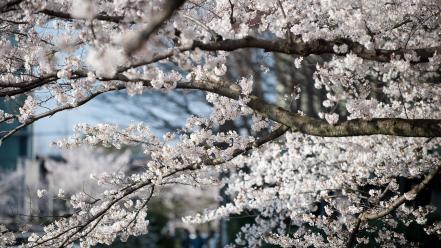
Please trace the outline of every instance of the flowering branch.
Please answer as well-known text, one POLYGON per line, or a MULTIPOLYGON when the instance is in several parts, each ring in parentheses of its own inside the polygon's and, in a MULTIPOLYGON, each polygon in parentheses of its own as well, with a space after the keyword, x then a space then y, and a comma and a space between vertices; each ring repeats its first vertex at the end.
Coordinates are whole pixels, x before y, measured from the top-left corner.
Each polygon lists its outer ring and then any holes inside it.
MULTIPOLYGON (((379 219, 391 213, 395 210, 401 205, 407 201, 413 200, 430 182, 439 172, 441 168, 441 165, 435 165, 435 168, 427 175, 425 177, 422 182, 413 187, 412 189, 396 199, 387 207, 379 211, 375 211, 369 212, 369 210, 364 212, 360 214, 356 221, 354 229, 351 231, 350 235, 349 240, 346 247, 350 248, 354 246, 355 240, 360 228, 361 224, 366 221, 379 219)), ((379 199, 381 199, 381 195, 379 199)))
POLYGON ((401 196, 396 199, 386 208, 381 210, 381 211, 369 213, 369 212, 362 213, 359 218, 363 221, 371 220, 375 220, 383 217, 389 214, 396 209, 405 202, 414 199, 430 182, 438 173, 440 171, 441 167, 440 165, 435 165, 435 168, 425 177, 423 181, 415 186, 409 191, 405 193, 401 196))
MULTIPOLYGON (((72 109, 76 108, 88 102, 98 96, 106 92, 123 89, 124 87, 120 86, 112 89, 98 91, 91 94, 85 98, 80 101, 79 101, 74 104, 68 104, 61 106, 59 106, 53 109, 32 117, 28 120, 9 131, 4 135, 0 138, 0 144, 6 139, 21 129, 22 129, 40 119, 47 117, 49 117, 57 113, 65 110, 72 109)), ((17 117, 12 117, 15 118, 17 117)), ((9 119, 11 118, 6 118, 9 119)))
MULTIPOLYGON (((50 9, 44 9, 39 12, 52 17, 57 18, 70 20, 75 18, 71 15, 71 14, 63 12, 50 9)), ((112 16, 106 15, 98 14, 94 16, 94 19, 102 21, 112 22, 116 23, 120 23, 124 18, 124 16, 112 16)))
MULTIPOLYGON (((101 210, 86 219, 83 223, 79 223, 66 229, 61 231, 53 236, 43 239, 40 238, 33 243, 31 243, 29 247, 42 247, 53 246, 64 247, 73 242, 86 236, 96 228, 104 217, 113 207, 124 199, 133 194, 150 186, 150 192, 140 208, 135 214, 134 219, 138 216, 141 210, 146 207, 153 194, 155 183, 151 180, 129 185, 123 188, 109 201, 104 203, 104 205, 101 210)), ((222 164, 228 162, 254 148, 259 147, 278 138, 286 132, 289 129, 283 125, 267 135, 249 144, 243 149, 239 150, 235 150, 233 154, 227 159, 207 159, 197 163, 193 163, 181 168, 172 170, 165 175, 163 175, 163 180, 185 171, 191 171, 200 169, 202 165, 209 166, 213 166, 222 164)), ((102 201, 101 199, 95 199, 92 204, 98 203, 102 201)), ((132 218, 128 223, 127 227, 135 221, 132 218)))
MULTIPOLYGON (((431 119, 413 119, 391 118, 377 118, 370 120, 366 120, 358 119, 345 121, 335 124, 331 124, 324 120, 293 113, 282 108, 274 104, 269 103, 255 96, 250 95, 247 105, 265 117, 290 127, 292 130, 312 135, 326 137, 339 137, 354 136, 375 135, 379 134, 386 135, 412 137, 441 137, 441 120, 431 119)), ((224 81, 216 80, 212 82, 195 81, 176 84, 177 88, 186 89, 196 89, 211 92, 233 99, 238 100, 241 95, 241 89, 239 85, 224 81)), ((121 74, 117 74, 114 78, 108 78, 102 80, 139 81, 144 81, 144 86, 151 87, 150 81, 146 81, 141 79, 129 79, 125 76, 121 74)), ((77 107, 75 106, 60 107, 53 111, 40 115, 38 119, 44 118, 62 110, 77 107)), ((100 92, 90 96, 86 100, 80 101, 84 103, 104 92, 100 92)), ((27 125, 22 124, 12 131, 15 132, 27 125)), ((125 89, 123 85, 116 89, 125 89)))
POLYGON ((193 47, 208 51, 233 51, 238 49, 251 48, 258 48, 263 49, 267 52, 275 52, 289 54, 293 54, 303 56, 329 54, 345 55, 351 53, 355 54, 363 59, 381 62, 389 62, 395 55, 404 58, 404 54, 416 54, 419 58, 418 63, 426 63, 435 54, 441 53, 441 46, 429 47, 430 48, 400 49, 393 50, 383 49, 369 49, 357 42, 344 38, 346 39, 341 38, 332 40, 327 40, 319 39, 306 42, 299 40, 292 43, 288 40, 284 39, 275 39, 269 40, 257 38, 250 36, 240 39, 228 39, 220 41, 205 43, 198 41, 194 41, 193 47), (347 46, 346 51, 337 53, 334 48, 336 46, 341 46, 343 45, 347 46))

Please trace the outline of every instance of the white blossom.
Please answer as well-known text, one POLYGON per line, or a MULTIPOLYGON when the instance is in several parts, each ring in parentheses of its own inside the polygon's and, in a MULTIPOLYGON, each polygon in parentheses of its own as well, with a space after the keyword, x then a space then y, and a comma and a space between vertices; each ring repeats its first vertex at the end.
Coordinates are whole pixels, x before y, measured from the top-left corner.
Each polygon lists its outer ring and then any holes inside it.
MULTIPOLYGON (((72 150, 62 153, 67 163, 47 162, 47 179, 53 187, 37 190, 37 196, 56 195, 68 204, 71 216, 57 219, 33 233, 26 232, 28 247, 68 247, 77 242, 85 248, 148 233, 150 199, 163 199, 170 209, 175 201, 188 207, 173 218, 195 223, 204 223, 233 215, 252 215, 253 222, 241 227, 231 246, 260 247, 267 243, 287 247, 347 247, 350 239, 357 245, 404 247, 414 245, 398 229, 415 224, 423 227, 428 234, 441 234, 441 224, 430 220, 428 216, 435 210, 429 206, 419 206, 417 190, 403 191, 400 179, 408 179, 416 185, 429 177, 439 163, 438 145, 441 110, 439 4, 435 0, 371 1, 362 0, 236 1, 186 1, 172 10, 166 9, 179 1, 80 0, 38 1, 12 1, 0 5, 3 26, 0 38, 0 94, 6 104, 18 105, 14 110, 0 109, 0 122, 22 124, 6 125, 0 137, 0 143, 16 131, 35 121, 84 104, 98 97, 126 90, 123 105, 107 104, 109 108, 122 108, 124 112, 133 112, 129 96, 145 97, 148 103, 141 106, 148 116, 144 121, 168 127, 163 133, 143 122, 124 123, 119 126, 113 122, 76 125, 73 135, 54 142, 58 147, 72 150), (104 147, 117 150, 132 149, 144 156, 135 169, 125 166, 131 161, 129 154, 109 155, 99 150, 76 150, 79 146, 104 147), (205 209, 195 209, 198 201, 185 198, 187 192, 209 201, 205 209), (225 187, 225 203, 220 206, 211 198, 220 187, 225 187), (203 195, 201 188, 209 188, 209 194, 203 195), (372 222, 361 217, 374 216, 372 222)), ((13 233, 0 226, 0 247, 13 244, 13 233)), ((124 120, 118 116, 109 121, 124 120)))
POLYGON ((39 189, 38 191, 37 189, 37 194, 38 198, 41 198, 47 194, 47 190, 45 189, 39 189))

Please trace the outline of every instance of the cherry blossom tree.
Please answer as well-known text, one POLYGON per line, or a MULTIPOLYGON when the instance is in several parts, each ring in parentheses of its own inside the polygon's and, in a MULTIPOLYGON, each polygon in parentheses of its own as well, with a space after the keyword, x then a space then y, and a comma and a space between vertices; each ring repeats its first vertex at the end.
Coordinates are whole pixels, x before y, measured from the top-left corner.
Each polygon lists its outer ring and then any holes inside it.
MULTIPOLYGON (((122 90, 130 96, 152 91, 170 93, 203 92, 212 110, 208 116, 189 116, 184 127, 178 127, 160 137, 150 130, 147 123, 132 123, 123 128, 110 123, 92 125, 81 123, 75 127, 75 135, 56 142, 59 147, 71 148, 83 145, 112 147, 137 146, 151 158, 140 172, 129 176, 115 173, 99 178, 100 182, 117 186, 93 200, 79 191, 69 199, 75 214, 59 219, 44 227, 44 233, 31 233, 25 247, 65 247, 79 241, 84 248, 100 243, 110 244, 115 240, 148 232, 148 202, 161 194, 164 188, 179 184, 224 184, 231 201, 220 207, 184 218, 188 222, 200 223, 243 213, 255 213, 254 224, 244 225, 231 246, 259 247, 265 242, 285 247, 351 247, 370 243, 402 246, 410 242, 397 227, 417 223, 429 234, 440 235, 441 222, 428 222, 427 215, 436 211, 431 206, 412 204, 421 192, 439 178, 440 158, 438 142, 441 135, 441 86, 440 81, 441 49, 440 6, 438 0, 355 0, 244 1, 240 0, 199 1, 167 0, 136 1, 128 0, 5 0, 0 5, 0 48, 1 64, 0 97, 12 102, 22 95, 26 97, 16 113, 0 112, 0 121, 20 123, 15 129, 2 131, 1 141, 37 120, 80 106, 101 95, 122 90), (291 84, 284 90, 291 98, 275 100, 274 94, 256 93, 257 74, 276 93, 275 61, 282 56, 291 60, 292 64, 287 70, 293 73, 305 66, 314 68, 313 86, 324 91, 323 110, 315 116, 287 106, 294 100, 301 89, 291 84), (254 50, 260 56, 252 70, 235 70, 235 79, 226 75, 235 69, 229 58, 244 50, 254 50), (223 128, 224 124, 242 118, 251 125, 249 134, 223 128), (415 182, 408 191, 400 190, 398 179, 411 179, 415 182), (325 58, 309 64, 312 55, 325 58), (224 171, 229 175, 218 179, 224 171)), ((3 243, 13 243, 10 232, 0 227, 0 232, 9 233, 3 243)))

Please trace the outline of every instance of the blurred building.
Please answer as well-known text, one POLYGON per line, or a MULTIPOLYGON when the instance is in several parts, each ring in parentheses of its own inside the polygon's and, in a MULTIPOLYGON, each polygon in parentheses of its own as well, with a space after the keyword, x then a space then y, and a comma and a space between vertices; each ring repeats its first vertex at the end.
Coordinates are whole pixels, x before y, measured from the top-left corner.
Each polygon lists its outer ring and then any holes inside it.
MULTIPOLYGON (((0 187, 3 193, 0 197, 4 198, 0 203, 0 215, 6 221, 4 222, 14 221, 19 214, 22 214, 26 204, 26 174, 30 174, 25 171, 25 161, 34 158, 34 135, 32 125, 29 125, 13 134, 12 136, 4 140, 0 146, 0 187)), ((18 97, 14 99, 6 101, 5 99, 0 99, 0 109, 7 113, 17 113, 19 106, 23 101, 23 97, 18 97)), ((9 131, 21 124, 17 121, 11 122, 0 122, 0 137, 4 135, 9 131)))
MULTIPOLYGON (((32 125, 30 125, 18 131, 12 136, 5 140, 0 146, 0 172, 11 171, 16 170, 19 159, 24 158, 32 158, 34 154, 33 143, 33 129, 32 125)), ((14 114, 19 113, 19 107, 24 103, 25 97, 23 96, 19 96, 12 99, 7 100, 4 98, 0 98, 0 110, 2 110, 6 113, 14 114)), ((10 123, 0 122, 0 137, 6 134, 7 131, 11 130, 21 124, 16 120, 14 120, 10 123)), ((7 34, 9 42, 13 46, 17 46, 17 40, 15 35, 7 34)), ((20 69, 15 73, 20 74, 20 69)))
MULTIPOLYGON (((17 169, 17 165, 20 159, 29 159, 34 157, 34 146, 33 129, 32 125, 30 125, 18 131, 13 135, 5 140, 0 146, 0 171, 13 171, 17 169)), ((0 109, 7 113, 16 113, 18 109, 17 100, 13 101, 8 101, 0 100, 0 109)), ((4 135, 4 133, 16 127, 21 123, 15 121, 11 123, 0 123, 0 136, 4 135)))

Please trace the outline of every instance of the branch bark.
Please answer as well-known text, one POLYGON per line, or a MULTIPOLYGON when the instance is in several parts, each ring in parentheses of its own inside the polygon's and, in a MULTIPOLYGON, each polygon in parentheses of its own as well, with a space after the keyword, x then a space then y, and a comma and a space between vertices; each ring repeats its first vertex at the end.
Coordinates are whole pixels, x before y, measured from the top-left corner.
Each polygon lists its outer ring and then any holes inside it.
POLYGON ((22 0, 13 0, 11 1, 5 1, 4 3, 0 4, 0 12, 6 12, 10 10, 10 8, 11 8, 18 5, 22 2, 24 1, 22 0))
MULTIPOLYGON (((441 137, 441 120, 433 119, 413 119, 391 118, 381 118, 369 120, 358 119, 346 121, 333 125, 324 120, 313 118, 288 111, 274 104, 269 103, 255 96, 249 96, 248 106, 265 117, 290 127, 294 131, 298 131, 310 135, 326 137, 340 137, 353 136, 376 135, 387 135, 409 137, 441 137)), ((184 83, 178 84, 178 88, 198 89, 219 94, 223 96, 238 100, 241 95, 241 90, 239 85, 219 80, 211 83, 197 82, 184 83)))
MULTIPOLYGON (((39 12, 52 17, 69 20, 75 19, 71 14, 54 10, 48 9, 44 9, 39 12)), ((117 23, 121 22, 124 18, 124 16, 112 16, 100 14, 99 14, 94 17, 95 20, 98 20, 112 22, 117 23)))
MULTIPOLYGON (((284 125, 288 127, 293 131, 300 132, 311 135, 325 137, 342 137, 355 136, 378 135, 386 135, 408 137, 441 137, 441 120, 435 119, 413 119, 391 118, 380 118, 369 120, 358 119, 340 122, 334 125, 330 124, 325 120, 313 118, 288 111, 274 104, 265 101, 256 96, 250 95, 248 101, 247 105, 254 110, 263 116, 284 125)), ((241 96, 241 90, 240 86, 226 81, 216 80, 203 81, 181 82, 177 84, 177 89, 187 89, 200 90, 215 93, 233 99, 238 100, 241 96)), ((85 100, 76 105, 63 106, 40 115, 12 130, 13 133, 33 122, 37 120, 54 114, 68 108, 74 108, 96 97, 96 95, 91 95, 85 100)), ((144 86, 151 88, 150 81, 139 79, 129 79, 122 74, 118 74, 111 78, 103 78, 102 81, 110 81, 115 80, 129 82, 144 82, 144 86)), ((121 85, 116 88, 108 91, 125 89, 125 86, 121 85)), ((79 73, 76 79, 87 76, 83 73, 79 73)), ((0 139, 3 140, 12 134, 8 134, 0 139)), ((105 92, 99 92, 100 95, 105 92)))
POLYGON ((417 63, 429 62, 429 59, 435 55, 441 53, 441 46, 425 48, 403 49, 392 50, 382 49, 367 49, 364 45, 346 38, 342 38, 328 41, 322 39, 314 40, 307 42, 300 41, 290 42, 289 40, 281 39, 268 40, 256 38, 249 36, 241 39, 228 39, 215 42, 205 43, 198 41, 194 41, 193 48, 197 48, 208 51, 232 51, 245 48, 258 48, 263 49, 267 52, 274 52, 304 56, 308 56, 312 54, 320 55, 323 54, 337 54, 334 50, 334 46, 348 45, 347 53, 340 53, 336 55, 345 55, 351 53, 355 54, 363 59, 381 62, 388 62, 395 56, 399 56, 404 59, 404 54, 415 53, 420 59, 417 63))

